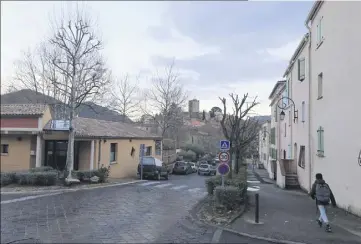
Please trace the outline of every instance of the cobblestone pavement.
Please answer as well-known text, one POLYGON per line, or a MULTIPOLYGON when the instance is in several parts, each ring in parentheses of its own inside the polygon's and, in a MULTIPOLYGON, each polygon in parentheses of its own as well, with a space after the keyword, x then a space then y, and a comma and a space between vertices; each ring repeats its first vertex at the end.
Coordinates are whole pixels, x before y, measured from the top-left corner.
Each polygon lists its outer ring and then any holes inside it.
MULTIPOLYGON (((1 204, 1 244, 22 239, 28 239, 19 242, 24 242, 62 243, 66 242, 79 243, 150 243, 154 242, 171 243, 203 243, 211 241, 214 229, 200 227, 187 220, 188 212, 200 199, 203 195, 181 189, 177 190, 160 187, 149 187, 138 184, 125 186, 117 186, 84 191, 73 192, 4 204, 1 204)), ((204 187, 204 180, 200 180, 197 175, 189 175, 182 180, 179 176, 172 176, 169 181, 164 181, 164 184, 183 185, 192 182, 197 181, 201 184, 198 188, 204 187)))

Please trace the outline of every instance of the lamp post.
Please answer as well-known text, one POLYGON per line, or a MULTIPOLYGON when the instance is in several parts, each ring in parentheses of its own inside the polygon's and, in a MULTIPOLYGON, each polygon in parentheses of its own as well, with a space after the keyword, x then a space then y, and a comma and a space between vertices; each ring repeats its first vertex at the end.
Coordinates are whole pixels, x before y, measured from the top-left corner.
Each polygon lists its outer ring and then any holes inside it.
POLYGON ((271 135, 268 131, 264 130, 263 131, 263 140, 264 142, 266 138, 266 134, 268 134, 270 137, 271 135))
POLYGON ((298 110, 296 110, 296 107, 294 102, 291 98, 287 97, 282 97, 278 100, 277 105, 277 107, 281 109, 280 118, 281 121, 283 121, 285 117, 285 113, 284 110, 286 110, 292 106, 294 107, 294 115, 293 119, 295 124, 298 117, 298 110), (290 106, 287 102, 287 105, 284 101, 286 100, 291 103, 290 106), (282 101, 281 103, 279 102, 282 101))

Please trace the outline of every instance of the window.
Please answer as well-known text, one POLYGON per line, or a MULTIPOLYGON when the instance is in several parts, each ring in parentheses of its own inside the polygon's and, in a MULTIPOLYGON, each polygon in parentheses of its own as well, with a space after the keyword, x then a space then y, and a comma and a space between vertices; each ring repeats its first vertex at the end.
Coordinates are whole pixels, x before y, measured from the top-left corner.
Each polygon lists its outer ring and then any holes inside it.
POLYGON ((160 140, 156 140, 155 145, 155 149, 156 155, 161 155, 162 143, 162 141, 160 140))
POLYGON ((286 137, 287 133, 287 123, 284 123, 284 137, 286 137))
POLYGON ((115 162, 117 158, 116 156, 117 150, 117 143, 111 143, 110 146, 110 162, 115 162))
POLYGON ((299 156, 298 165, 300 167, 305 168, 305 146, 300 146, 300 152, 299 156))
POLYGON ((318 142, 317 155, 321 157, 325 156, 324 155, 324 131, 323 127, 320 126, 318 130, 317 131, 318 137, 317 135, 318 140, 317 140, 318 142))
POLYGON ((302 118, 302 122, 305 122, 305 103, 303 100, 301 110, 302 115, 301 113, 302 118))
POLYGON ((299 59, 298 60, 298 79, 299 81, 303 81, 305 78, 305 58, 301 58, 299 59))
POLYGON ((146 156, 152 156, 152 148, 153 147, 150 146, 146 147, 145 157, 146 156))
POLYGON ((1 154, 3 155, 7 155, 8 153, 9 145, 7 144, 1 144, 1 154))
POLYGON ((276 140, 275 135, 276 137, 275 128, 271 128, 271 132, 270 139, 271 144, 275 145, 276 140))
POLYGON ((289 126, 291 126, 292 122, 291 111, 288 112, 289 116, 288 114, 289 118, 289 126))
POLYGON ((317 46, 321 45, 324 39, 323 30, 323 18, 322 16, 319 20, 317 27, 317 46))
POLYGON ((318 76, 318 99, 324 98, 323 97, 323 73, 320 73, 318 76))
POLYGON ((278 120, 278 113, 277 106, 276 106, 274 112, 274 114, 275 122, 279 121, 278 120))

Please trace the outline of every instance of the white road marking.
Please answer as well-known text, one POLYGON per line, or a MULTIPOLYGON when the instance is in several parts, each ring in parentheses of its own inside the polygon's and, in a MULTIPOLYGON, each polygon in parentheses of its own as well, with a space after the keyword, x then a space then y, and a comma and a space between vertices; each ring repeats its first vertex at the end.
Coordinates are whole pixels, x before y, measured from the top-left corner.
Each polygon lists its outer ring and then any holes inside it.
POLYGON ((247 181, 247 183, 260 183, 260 181, 254 181, 251 180, 247 181))
POLYGON ((188 189, 188 191, 194 193, 192 192, 197 192, 201 190, 201 188, 191 188, 193 189, 188 189))
POLYGON ((163 184, 155 186, 153 187, 162 188, 173 185, 174 184, 168 183, 167 184, 163 184))
POLYGON ((170 189, 175 190, 179 190, 183 188, 186 188, 188 186, 186 185, 180 185, 182 186, 178 186, 170 188, 170 189))
POLYGON ((144 186, 146 186, 155 184, 159 184, 161 182, 153 181, 149 181, 151 182, 146 182, 139 185, 144 186))
POLYGON ((59 193, 45 194, 41 195, 29 196, 18 198, 10 200, 1 201, 1 204, 13 203, 16 202, 29 200, 39 198, 48 196, 52 196, 62 194, 62 192, 57 192, 59 193))
POLYGON ((247 191, 259 191, 260 189, 259 188, 249 187, 248 186, 247 191))

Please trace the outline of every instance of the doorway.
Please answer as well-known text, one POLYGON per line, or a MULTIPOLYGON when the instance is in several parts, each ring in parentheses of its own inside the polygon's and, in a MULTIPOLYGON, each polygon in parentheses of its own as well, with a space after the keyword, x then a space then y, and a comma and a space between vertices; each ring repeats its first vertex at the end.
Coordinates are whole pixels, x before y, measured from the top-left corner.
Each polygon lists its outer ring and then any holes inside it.
MULTIPOLYGON (((66 165, 67 152, 68 142, 67 140, 48 140, 46 141, 45 142, 45 160, 44 165, 46 166, 50 166, 57 170, 62 171, 65 169, 66 165)), ((78 170, 79 166, 79 142, 75 141, 74 144, 74 170, 78 170)))

